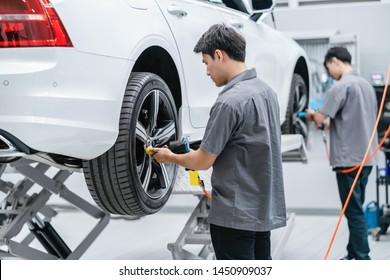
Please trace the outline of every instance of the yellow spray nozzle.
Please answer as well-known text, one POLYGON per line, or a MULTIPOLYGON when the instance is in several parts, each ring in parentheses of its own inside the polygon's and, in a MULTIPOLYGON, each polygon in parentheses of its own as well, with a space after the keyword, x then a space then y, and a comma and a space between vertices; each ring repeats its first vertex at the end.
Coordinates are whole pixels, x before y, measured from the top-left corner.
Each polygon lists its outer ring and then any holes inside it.
POLYGON ((152 155, 156 153, 150 150, 153 149, 151 147, 147 147, 146 149, 145 147, 145 153, 149 155, 152 155))

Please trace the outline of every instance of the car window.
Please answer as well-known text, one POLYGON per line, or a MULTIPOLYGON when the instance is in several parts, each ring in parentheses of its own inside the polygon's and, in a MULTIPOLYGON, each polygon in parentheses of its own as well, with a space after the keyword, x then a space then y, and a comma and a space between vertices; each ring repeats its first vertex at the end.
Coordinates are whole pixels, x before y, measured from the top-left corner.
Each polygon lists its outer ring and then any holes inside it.
POLYGON ((223 3, 223 1, 221 0, 200 0, 200 1, 209 3, 220 6, 225 7, 227 6, 223 3))
POLYGON ((232 9, 236 11, 238 11, 249 14, 245 6, 242 2, 241 0, 201 0, 199 1, 205 2, 219 6, 232 9))

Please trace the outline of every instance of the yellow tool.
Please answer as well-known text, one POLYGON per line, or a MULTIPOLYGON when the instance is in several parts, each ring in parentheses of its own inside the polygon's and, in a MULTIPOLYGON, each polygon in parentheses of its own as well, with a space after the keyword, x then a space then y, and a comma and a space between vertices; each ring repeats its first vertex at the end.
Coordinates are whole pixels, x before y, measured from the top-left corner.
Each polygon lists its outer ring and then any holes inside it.
MULTIPOLYGON (((168 148, 172 151, 176 153, 187 153, 190 151, 190 147, 188 137, 186 137, 181 140, 173 141, 168 143, 168 148)), ((189 173, 190 177, 190 185, 193 186, 199 186, 207 197, 207 198, 211 200, 211 196, 207 191, 204 184, 204 181, 200 179, 198 172, 198 170, 193 170, 185 169, 190 172, 189 173)), ((154 147, 151 147, 149 142, 147 143, 146 143, 144 147, 145 151, 146 154, 151 155, 155 154, 156 153, 150 150, 154 147)))
POLYGON ((200 179, 199 175, 198 174, 198 170, 188 170, 190 175, 190 185, 193 186, 199 186, 208 199, 212 200, 212 198, 210 194, 207 191, 204 184, 204 181, 200 179))
MULTIPOLYGON (((182 140, 172 141, 168 143, 165 145, 163 146, 169 148, 172 152, 180 154, 186 153, 190 151, 189 143, 188 138, 183 138, 182 140)), ((153 149, 152 143, 149 140, 144 146, 145 152, 146 154, 151 155, 155 154, 155 152, 152 152, 151 149, 153 149)))
POLYGON ((149 155, 152 155, 156 153, 152 151, 151 152, 152 147, 146 147, 145 149, 145 153, 149 155))
POLYGON ((190 180, 190 185, 193 186, 199 186, 199 181, 198 170, 189 170, 190 180))

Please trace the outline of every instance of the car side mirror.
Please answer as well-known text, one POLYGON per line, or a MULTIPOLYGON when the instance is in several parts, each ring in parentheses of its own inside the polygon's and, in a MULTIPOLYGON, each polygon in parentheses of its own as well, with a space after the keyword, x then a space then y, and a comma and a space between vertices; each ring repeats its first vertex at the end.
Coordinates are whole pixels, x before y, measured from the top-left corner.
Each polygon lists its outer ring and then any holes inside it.
POLYGON ((261 13, 272 11, 275 5, 275 1, 273 0, 242 0, 248 11, 250 15, 261 13))

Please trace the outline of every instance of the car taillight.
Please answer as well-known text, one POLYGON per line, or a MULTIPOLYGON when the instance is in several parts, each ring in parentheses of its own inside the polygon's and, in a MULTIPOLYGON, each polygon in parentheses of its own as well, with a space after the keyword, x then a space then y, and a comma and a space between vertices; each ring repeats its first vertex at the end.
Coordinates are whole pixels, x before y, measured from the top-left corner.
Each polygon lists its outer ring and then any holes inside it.
POLYGON ((70 47, 72 46, 70 39, 61 21, 49 0, 0 0, 0 48, 21 47, 43 47, 47 46, 70 47))

